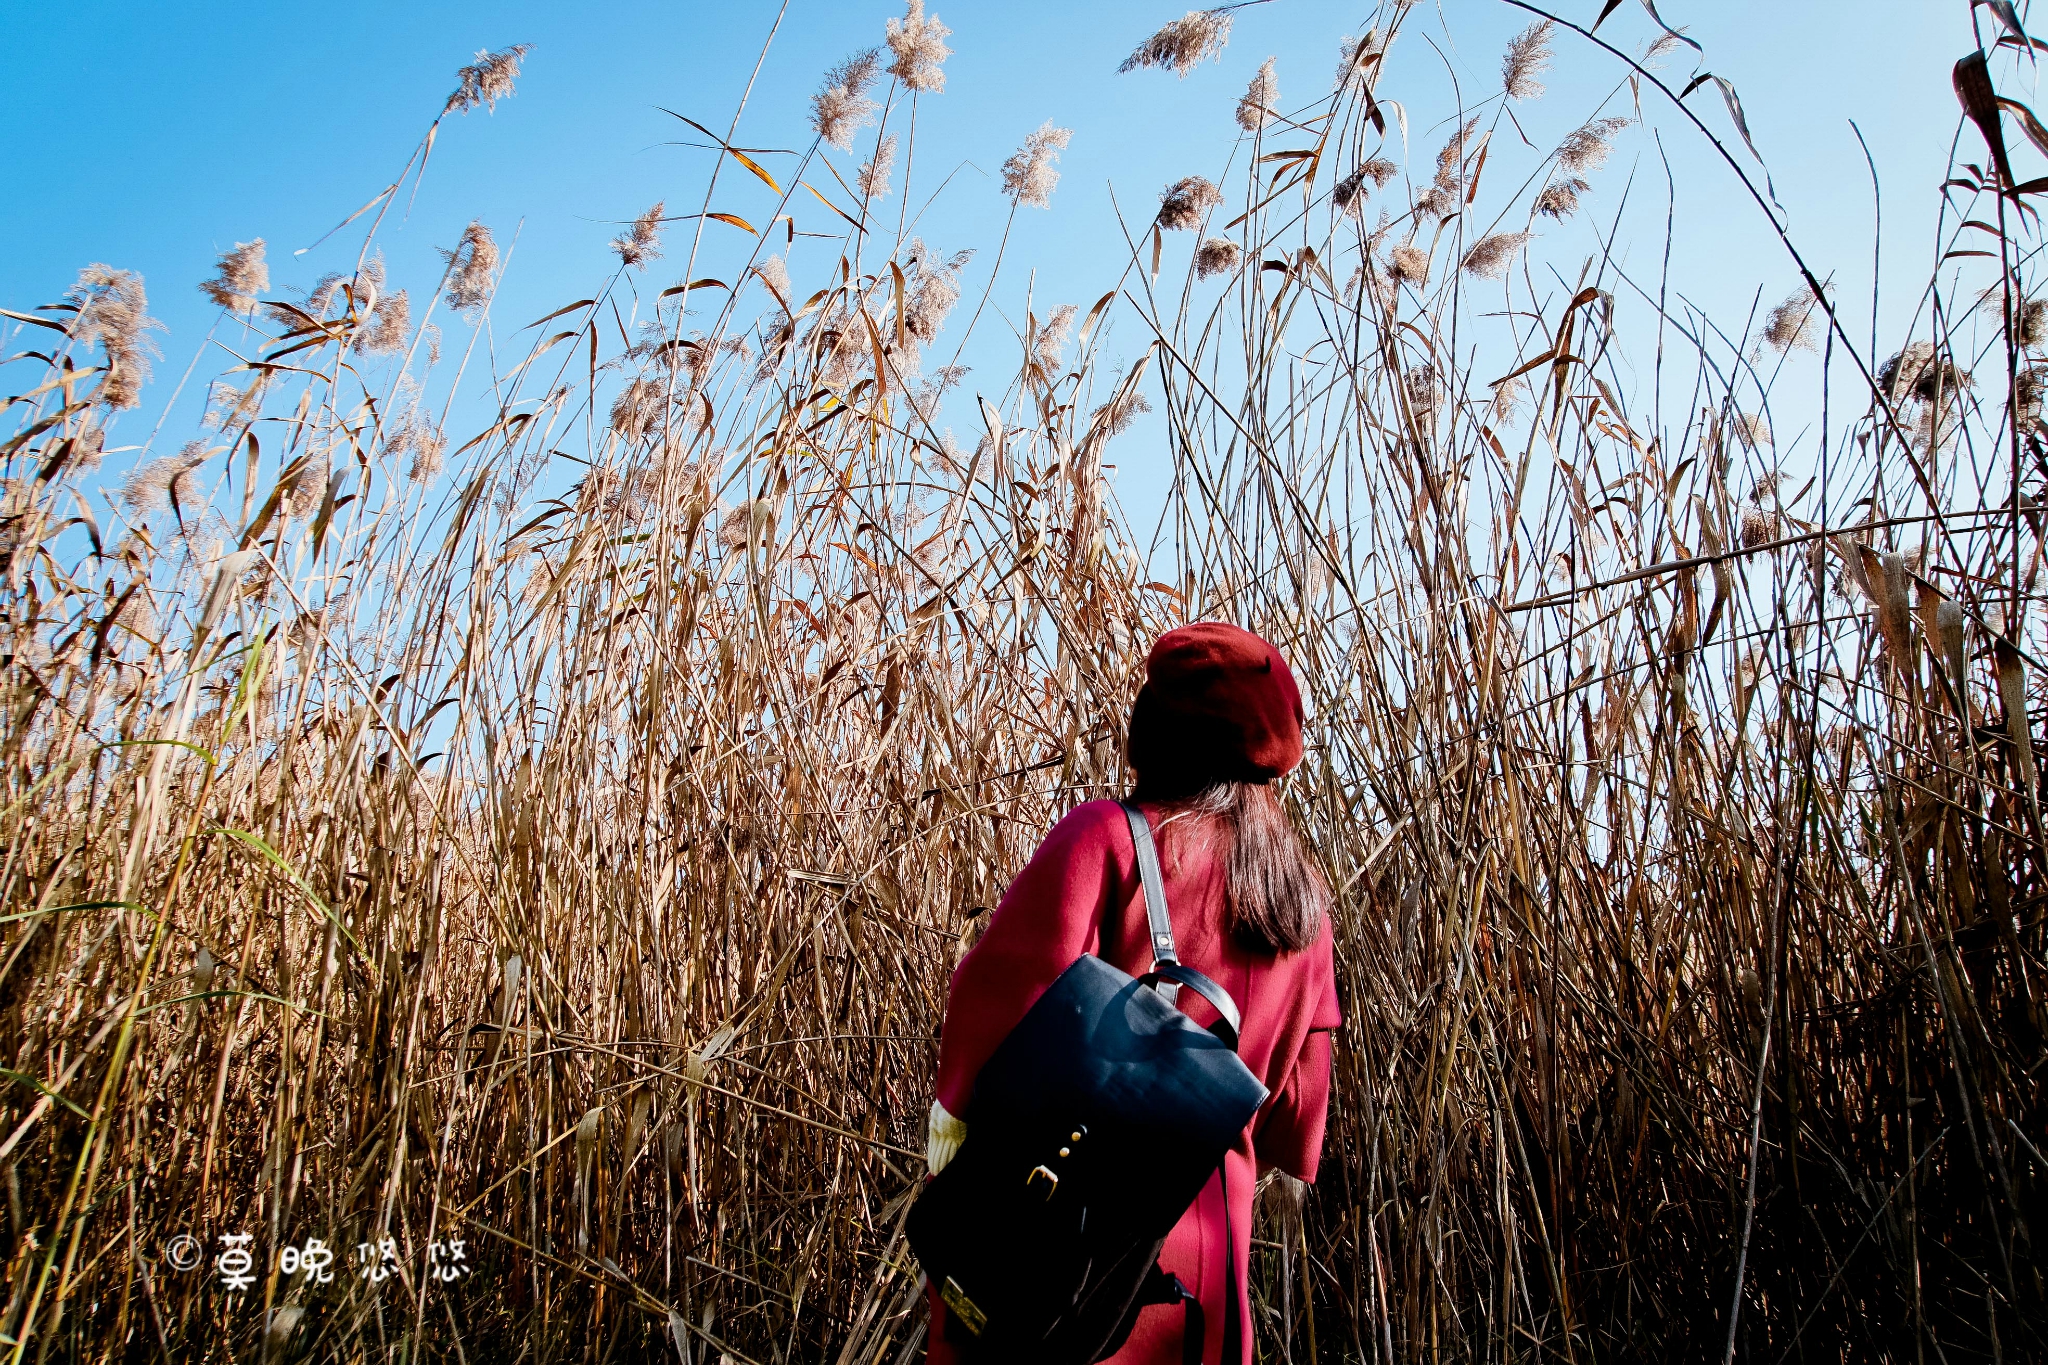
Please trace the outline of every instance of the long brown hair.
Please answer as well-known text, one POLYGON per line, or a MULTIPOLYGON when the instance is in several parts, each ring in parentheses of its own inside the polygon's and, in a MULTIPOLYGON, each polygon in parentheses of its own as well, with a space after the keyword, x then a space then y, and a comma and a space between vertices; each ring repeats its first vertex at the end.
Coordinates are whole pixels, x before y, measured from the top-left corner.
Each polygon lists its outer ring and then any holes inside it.
POLYGON ((1224 841, 1228 929, 1243 946, 1266 954, 1304 949, 1317 939, 1329 897, 1328 886, 1308 855, 1272 784, 1224 780, 1191 789, 1161 791, 1150 789, 1141 775, 1131 799, 1154 803, 1167 809, 1160 831, 1183 820, 1199 821, 1224 841))

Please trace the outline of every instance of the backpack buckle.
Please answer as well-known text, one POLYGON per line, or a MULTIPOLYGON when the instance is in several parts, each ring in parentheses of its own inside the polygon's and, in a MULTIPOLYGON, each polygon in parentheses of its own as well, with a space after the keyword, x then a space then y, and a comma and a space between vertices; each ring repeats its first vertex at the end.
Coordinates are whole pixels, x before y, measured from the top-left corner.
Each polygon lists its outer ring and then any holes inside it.
POLYGON ((1034 1191, 1038 1189, 1038 1183, 1041 1179, 1045 1182, 1042 1197, 1049 1201, 1055 1192, 1060 1179, 1059 1175, 1044 1164, 1035 1167, 1026 1178, 1026 1188, 1034 1191))
POLYGON ((940 1291, 940 1297, 955 1318, 971 1335, 980 1336, 987 1328, 987 1317, 952 1276, 947 1276, 940 1291))

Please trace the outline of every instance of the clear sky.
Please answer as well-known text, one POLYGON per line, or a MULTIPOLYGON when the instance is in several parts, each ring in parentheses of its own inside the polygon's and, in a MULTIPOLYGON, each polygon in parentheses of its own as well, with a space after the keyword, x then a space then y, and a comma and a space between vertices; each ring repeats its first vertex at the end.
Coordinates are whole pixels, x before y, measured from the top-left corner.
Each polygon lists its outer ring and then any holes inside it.
MULTIPOLYGON (((381 233, 394 278, 423 300, 464 223, 481 217, 513 255, 493 316, 500 335, 587 292, 614 267, 605 243, 653 200, 694 209, 710 155, 671 144, 692 134, 660 107, 724 128, 778 9, 770 0, 614 0, 606 4, 363 0, 353 4, 74 3, 36 7, 14 0, 0 49, 0 138, 13 190, 0 201, 0 305, 20 309, 54 299, 93 260, 142 271, 165 332, 157 396, 116 431, 117 443, 140 442, 219 313, 195 291, 219 251, 258 235, 269 240, 275 294, 353 262, 343 238, 293 258, 389 181, 455 84, 452 72, 478 49, 532 43, 515 97, 445 124, 418 199, 381 233)), ((1167 181, 1221 169, 1238 134, 1231 111, 1258 63, 1276 57, 1284 107, 1300 107, 1328 90, 1340 39, 1364 26, 1369 7, 1326 0, 1279 0, 1239 10, 1229 51, 1183 81, 1159 70, 1115 74, 1132 46, 1184 7, 1173 0, 936 0, 931 9, 953 29, 946 92, 922 103, 911 205, 948 183, 922 224, 937 248, 978 247, 968 301, 979 293, 1007 212, 995 168, 1045 119, 1075 130, 1050 212, 1023 211, 984 330, 998 338, 1032 286, 1039 301, 1089 303, 1115 282, 1126 253, 1113 213, 1145 222, 1167 181)), ((1932 256, 1933 211, 1958 119, 1948 68, 1973 45, 1967 0, 1664 0, 1659 11, 1705 47, 1701 66, 1735 82, 1801 248, 1839 283, 1851 329, 1869 329, 1872 187, 1849 120, 1860 124, 1884 177, 1886 275, 1897 283, 1878 330, 1901 330, 1932 256)), ((1585 216, 1551 230, 1551 254, 1592 244, 1632 176, 1631 264, 1653 275, 1665 212, 1661 143, 1675 177, 1673 286, 1738 330, 1759 290, 1767 308, 1795 284, 1794 270, 1737 184, 1666 104, 1645 98, 1642 126, 1623 133, 1585 216)), ((1380 91, 1414 111, 1412 158, 1423 167, 1443 139, 1451 80, 1482 98, 1497 90, 1501 46, 1530 16, 1498 0, 1444 0, 1435 24, 1414 26, 1380 91)), ((803 148, 808 99, 824 69, 854 49, 880 43, 891 0, 791 0, 737 139, 741 146, 803 148)), ((1618 84, 1614 61, 1561 32, 1547 96, 1517 112, 1545 150, 1618 84)), ((1142 442, 1119 450, 1125 501, 1144 505, 1163 451, 1142 442)), ((753 217, 771 203, 766 187, 737 174, 724 177, 718 207, 753 217)), ((1638 51, 1656 31, 1634 2, 1608 19, 1601 36, 1638 51)), ((642 290, 669 285, 682 272, 688 225, 677 225, 642 290)), ((1688 102, 1739 151, 1728 117, 1709 85, 1688 102)), ((159 448, 189 439, 198 411, 191 395, 167 420, 159 448)), ((799 285, 808 248, 820 277, 836 246, 798 242, 799 285)), ((2014 133, 2021 178, 2041 174, 2040 158, 2014 133)), ((831 226, 816 203, 796 208, 802 228, 831 226)), ((1571 0, 1559 13, 1590 23, 1597 0, 1571 0)), ((739 246, 736 230, 707 228, 715 253, 739 246)), ((1696 61, 1681 50, 1666 68, 1681 85, 1696 61)), ((216 351, 194 375, 194 391, 228 358, 216 351)), ((1143 342, 1127 329, 1115 347, 1134 353, 1143 342)), ((1624 93, 1607 112, 1634 113, 1624 93)))

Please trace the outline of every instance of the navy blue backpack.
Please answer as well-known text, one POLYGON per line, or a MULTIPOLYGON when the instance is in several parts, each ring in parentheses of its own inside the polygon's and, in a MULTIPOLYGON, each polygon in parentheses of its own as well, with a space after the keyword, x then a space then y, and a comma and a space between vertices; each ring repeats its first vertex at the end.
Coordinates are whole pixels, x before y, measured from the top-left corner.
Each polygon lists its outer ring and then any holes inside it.
MULTIPOLYGON (((923 1190, 908 1219, 908 1240, 948 1310, 946 1331, 965 1361, 1086 1365, 1114 1354, 1126 1342, 1144 1306, 1184 1304, 1184 1360, 1199 1365, 1205 1325, 1200 1304, 1157 1263, 1165 1238, 1239 1139, 1268 1092, 1236 1054, 1239 1011, 1217 982, 1178 962, 1152 832, 1140 810, 1124 805, 1136 849, 1154 959, 1151 971, 1135 979, 1100 957, 1084 956, 1067 968, 1000 1045, 977 1076, 961 1150, 923 1190), (1181 986, 1201 994, 1222 1017, 1208 1030, 1174 1005, 1181 986)), ((1241 1332, 1232 1282, 1225 1343, 1241 1332)))

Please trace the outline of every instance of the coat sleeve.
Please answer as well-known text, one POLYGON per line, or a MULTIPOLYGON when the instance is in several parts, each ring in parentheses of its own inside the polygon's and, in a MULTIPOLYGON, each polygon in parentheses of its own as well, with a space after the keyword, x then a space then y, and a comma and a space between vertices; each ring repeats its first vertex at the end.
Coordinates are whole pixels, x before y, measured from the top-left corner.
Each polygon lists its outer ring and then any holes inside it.
POLYGON ((1300 1004, 1308 1010, 1307 1030, 1286 1078, 1266 1104, 1256 1132, 1255 1150, 1261 1164, 1274 1166, 1305 1182, 1316 1179, 1325 1135, 1332 1076, 1332 1041, 1335 1030, 1341 1026, 1341 1011, 1336 993, 1332 942, 1326 920, 1322 938, 1308 951, 1300 1004))
POLYGON ((1118 880, 1114 835, 1122 814, 1114 802, 1092 802, 1076 808, 1057 824, 1007 891, 980 940, 953 971, 942 1029, 935 1098, 952 1114, 968 1119, 975 1078, 989 1056, 1063 970, 1098 946, 1100 921, 1118 880))

